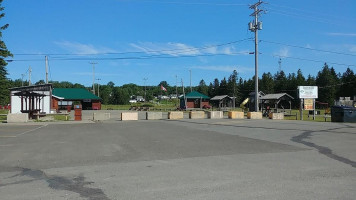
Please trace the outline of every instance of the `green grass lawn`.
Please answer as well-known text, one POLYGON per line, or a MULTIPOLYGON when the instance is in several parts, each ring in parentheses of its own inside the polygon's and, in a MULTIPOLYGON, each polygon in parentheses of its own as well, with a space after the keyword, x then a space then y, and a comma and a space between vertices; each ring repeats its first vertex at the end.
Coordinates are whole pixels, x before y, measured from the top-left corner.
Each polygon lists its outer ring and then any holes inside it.
MULTIPOLYGON (((7 116, 0 116, 0 122, 5 121, 7 120, 7 116)), ((8 114, 9 111, 7 110, 0 110, 0 114, 8 114)))
MULTIPOLYGON (((325 110, 321 110, 317 109, 317 111, 320 111, 320 115, 315 115, 315 120, 313 120, 313 115, 308 116, 309 111, 305 110, 303 110, 303 121, 310 121, 325 122, 324 113, 325 115, 325 110)), ((298 120, 300 120, 300 114, 299 110, 292 110, 292 115, 298 114, 297 115, 298 120)), ((285 120, 295 120, 295 116, 287 116, 286 115, 285 120)), ((325 119, 327 120, 325 121, 330 122, 331 120, 331 118, 329 117, 325 119)))

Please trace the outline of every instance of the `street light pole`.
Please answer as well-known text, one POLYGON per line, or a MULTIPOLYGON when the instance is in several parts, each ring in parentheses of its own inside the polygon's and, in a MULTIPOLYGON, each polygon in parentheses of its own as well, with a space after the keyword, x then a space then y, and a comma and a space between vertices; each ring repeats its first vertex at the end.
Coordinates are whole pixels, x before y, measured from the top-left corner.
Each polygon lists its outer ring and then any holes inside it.
POLYGON ((98 96, 100 99, 100 92, 99 91, 100 85, 99 81, 102 80, 99 78, 97 79, 96 79, 98 82, 98 96))

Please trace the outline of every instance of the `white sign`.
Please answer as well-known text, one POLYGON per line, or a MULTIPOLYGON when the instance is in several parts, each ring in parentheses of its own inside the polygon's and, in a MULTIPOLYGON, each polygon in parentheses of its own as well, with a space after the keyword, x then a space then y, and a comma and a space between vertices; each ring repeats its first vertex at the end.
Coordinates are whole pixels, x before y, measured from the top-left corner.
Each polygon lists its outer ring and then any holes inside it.
POLYGON ((298 86, 299 94, 299 98, 302 99, 310 98, 313 99, 317 99, 318 97, 318 87, 316 86, 298 86))

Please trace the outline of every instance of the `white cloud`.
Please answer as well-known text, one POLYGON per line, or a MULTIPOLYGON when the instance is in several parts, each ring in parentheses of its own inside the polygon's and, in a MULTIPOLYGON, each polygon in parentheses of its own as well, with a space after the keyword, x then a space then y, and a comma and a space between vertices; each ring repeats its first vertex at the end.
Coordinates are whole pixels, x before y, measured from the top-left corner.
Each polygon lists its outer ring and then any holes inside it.
MULTIPOLYGON (((104 73, 95 73, 95 76, 99 77, 110 76, 119 76, 123 74, 104 73)), ((83 76, 93 76, 93 72, 79 72, 75 73, 71 73, 74 75, 83 76)))
POLYGON ((193 66, 192 69, 197 69, 210 71, 214 71, 229 72, 233 72, 233 70, 235 70, 239 73, 247 72, 252 71, 254 71, 254 68, 243 67, 233 66, 193 66))
POLYGON ((356 45, 350 45, 349 50, 350 52, 355 53, 356 53, 356 45))
POLYGON ((205 47, 199 47, 197 48, 187 44, 179 43, 172 43, 174 42, 164 43, 142 42, 138 42, 140 43, 131 43, 130 46, 140 51, 143 51, 144 53, 153 55, 164 54, 174 56, 191 56, 205 54, 224 54, 228 55, 239 54, 247 54, 246 51, 242 52, 237 52, 235 48, 233 46, 229 46, 219 47, 212 45, 208 45, 205 47))
POLYGON ((60 41, 62 42, 54 42, 55 44, 68 51, 72 53, 79 54, 92 54, 109 53, 109 52, 112 53, 116 51, 106 47, 95 47, 94 45, 90 44, 84 44, 76 42, 64 41, 60 41))
POLYGON ((330 33, 326 33, 327 35, 334 36, 339 36, 352 37, 356 37, 356 33, 342 33, 332 32, 330 33))
POLYGON ((278 52, 274 53, 276 56, 285 57, 286 57, 290 56, 289 49, 285 47, 281 48, 278 52))

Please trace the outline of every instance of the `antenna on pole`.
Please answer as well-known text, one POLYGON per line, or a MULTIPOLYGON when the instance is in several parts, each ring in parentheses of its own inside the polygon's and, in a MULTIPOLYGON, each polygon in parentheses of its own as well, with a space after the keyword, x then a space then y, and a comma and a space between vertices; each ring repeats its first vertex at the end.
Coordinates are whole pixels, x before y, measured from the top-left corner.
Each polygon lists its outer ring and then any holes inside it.
POLYGON ((48 56, 45 56, 45 63, 46 77, 46 84, 48 84, 48 56))
POLYGON ((255 112, 258 112, 259 110, 259 99, 258 80, 258 30, 262 30, 262 22, 259 22, 258 19, 260 12, 264 11, 258 8, 264 2, 260 0, 258 2, 253 5, 252 4, 249 8, 254 10, 254 11, 250 16, 254 17, 254 19, 251 23, 250 21, 248 25, 250 31, 255 33, 255 77, 255 112))
POLYGON ((99 64, 95 62, 90 62, 91 65, 92 63, 93 69, 93 86, 91 87, 93 87, 92 91, 95 96, 95 64, 99 64))
POLYGON ((31 66, 29 66, 29 86, 31 86, 31 73, 32 71, 31 66))

